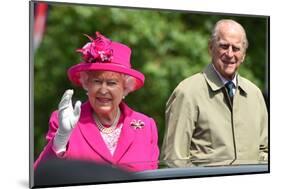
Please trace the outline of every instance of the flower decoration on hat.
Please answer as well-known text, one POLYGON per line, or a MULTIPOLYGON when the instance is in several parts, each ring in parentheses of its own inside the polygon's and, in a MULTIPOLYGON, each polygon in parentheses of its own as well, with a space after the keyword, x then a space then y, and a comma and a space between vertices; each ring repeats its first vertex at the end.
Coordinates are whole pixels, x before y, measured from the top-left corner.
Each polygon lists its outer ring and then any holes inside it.
POLYGON ((136 119, 132 120, 130 124, 133 128, 138 129, 142 129, 144 126, 145 125, 143 121, 139 120, 134 120, 136 119))
POLYGON ((113 54, 113 51, 111 47, 111 40, 105 37, 98 32, 96 32, 96 38, 94 39, 91 37, 85 34, 84 35, 88 37, 91 42, 89 42, 80 49, 75 50, 83 55, 82 56, 83 60, 87 63, 106 62, 111 62, 113 54))

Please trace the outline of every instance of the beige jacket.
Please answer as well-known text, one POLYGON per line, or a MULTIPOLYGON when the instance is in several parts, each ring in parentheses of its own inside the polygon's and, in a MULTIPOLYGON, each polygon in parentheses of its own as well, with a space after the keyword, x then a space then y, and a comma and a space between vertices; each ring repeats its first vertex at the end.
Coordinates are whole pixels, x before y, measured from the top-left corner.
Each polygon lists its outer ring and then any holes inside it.
POLYGON ((248 80, 238 75, 237 78, 237 89, 232 104, 224 86, 222 82, 214 70, 210 63, 203 72, 194 75, 181 82, 176 88, 168 100, 166 110, 166 129, 162 149, 161 158, 172 167, 179 167, 197 165, 217 165, 246 164, 267 163, 268 145, 268 116, 266 106, 262 94, 258 88, 248 80))

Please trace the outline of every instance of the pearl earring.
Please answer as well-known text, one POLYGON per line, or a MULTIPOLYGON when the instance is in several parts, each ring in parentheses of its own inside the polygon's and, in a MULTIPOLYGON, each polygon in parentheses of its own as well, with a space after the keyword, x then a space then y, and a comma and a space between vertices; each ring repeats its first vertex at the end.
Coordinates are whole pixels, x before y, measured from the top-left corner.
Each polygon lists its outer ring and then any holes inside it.
POLYGON ((121 98, 124 99, 125 99, 125 95, 121 98))

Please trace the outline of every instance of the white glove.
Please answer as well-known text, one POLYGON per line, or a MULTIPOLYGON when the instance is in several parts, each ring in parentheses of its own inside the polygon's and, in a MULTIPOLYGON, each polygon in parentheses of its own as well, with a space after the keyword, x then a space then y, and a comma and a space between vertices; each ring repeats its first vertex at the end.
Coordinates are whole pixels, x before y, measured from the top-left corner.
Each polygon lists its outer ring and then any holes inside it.
POLYGON ((53 150, 58 154, 62 152, 66 151, 66 146, 67 144, 72 131, 76 125, 79 119, 81 110, 81 103, 82 102, 78 101, 75 103, 75 107, 73 110, 72 101, 71 99, 73 94, 73 90, 67 89, 69 90, 66 90, 59 104, 58 110, 59 112, 58 116, 59 122, 59 126, 53 142, 53 150))

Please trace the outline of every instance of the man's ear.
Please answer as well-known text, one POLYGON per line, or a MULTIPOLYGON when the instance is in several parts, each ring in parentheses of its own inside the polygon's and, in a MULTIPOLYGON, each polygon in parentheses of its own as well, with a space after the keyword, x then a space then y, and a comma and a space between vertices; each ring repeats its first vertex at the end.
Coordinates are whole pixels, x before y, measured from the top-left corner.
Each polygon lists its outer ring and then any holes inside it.
POLYGON ((208 47, 208 52, 210 56, 212 53, 213 45, 209 40, 208 47))
POLYGON ((241 63, 243 63, 245 59, 246 55, 246 54, 245 52, 241 60, 241 63))

